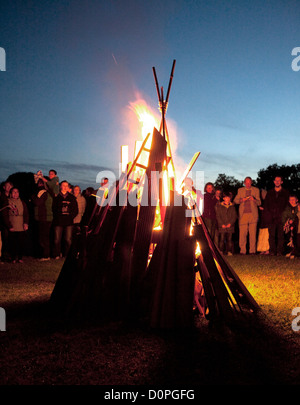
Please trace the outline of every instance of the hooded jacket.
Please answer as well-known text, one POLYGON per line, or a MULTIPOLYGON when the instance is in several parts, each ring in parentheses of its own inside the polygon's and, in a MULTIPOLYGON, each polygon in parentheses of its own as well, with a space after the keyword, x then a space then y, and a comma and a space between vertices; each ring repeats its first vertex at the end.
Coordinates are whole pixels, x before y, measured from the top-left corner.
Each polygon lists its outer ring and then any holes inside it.
POLYGON ((78 212, 78 206, 77 201, 74 195, 73 195, 68 192, 64 195, 60 192, 53 200, 52 210, 53 212, 53 226, 68 226, 73 225, 73 219, 77 216, 78 212))
POLYGON ((228 206, 223 202, 221 203, 216 205, 215 209, 216 211, 216 216, 218 225, 218 229, 220 233, 224 233, 226 232, 230 233, 234 233, 234 226, 237 219, 237 214, 235 205, 231 202, 228 206), (229 225, 227 224, 231 224, 230 228, 222 228, 222 225, 229 225))

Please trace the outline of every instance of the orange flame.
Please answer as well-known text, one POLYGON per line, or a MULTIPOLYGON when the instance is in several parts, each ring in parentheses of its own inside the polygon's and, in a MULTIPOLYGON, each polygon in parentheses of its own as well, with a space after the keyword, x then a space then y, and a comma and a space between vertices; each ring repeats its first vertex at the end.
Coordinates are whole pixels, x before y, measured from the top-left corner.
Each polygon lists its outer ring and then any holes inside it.
POLYGON ((147 143, 146 147, 150 148, 151 142, 151 138, 154 127, 158 128, 157 121, 157 120, 152 112, 144 100, 138 100, 138 101, 130 103, 130 107, 129 107, 136 115, 138 119, 141 124, 141 129, 142 139, 145 139, 148 133, 152 134, 151 135, 148 142, 147 143))

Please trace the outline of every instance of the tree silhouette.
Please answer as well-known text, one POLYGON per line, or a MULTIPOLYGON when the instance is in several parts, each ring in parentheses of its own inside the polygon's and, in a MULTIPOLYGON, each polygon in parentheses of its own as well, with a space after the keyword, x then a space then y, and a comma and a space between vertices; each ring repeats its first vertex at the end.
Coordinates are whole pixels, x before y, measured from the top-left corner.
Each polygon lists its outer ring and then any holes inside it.
POLYGON ((294 164, 290 166, 286 165, 279 166, 276 162, 275 164, 270 165, 265 169, 261 169, 258 173, 257 181, 257 185, 259 188, 268 190, 274 187, 273 181, 276 176, 281 176, 283 180, 283 187, 287 189, 292 193, 297 195, 300 199, 300 164, 294 164))
POLYGON ((243 182, 236 179, 232 176, 227 176, 226 174, 222 173, 223 174, 219 174, 214 184, 215 188, 221 189, 224 192, 231 192, 236 195, 238 188, 242 187, 243 183, 243 182))
POLYGON ((18 188, 20 193, 20 197, 27 202, 31 199, 31 196, 35 193, 36 189, 36 185, 34 179, 34 174, 30 172, 17 172, 15 173, 10 175, 7 179, 7 181, 10 181, 13 185, 13 186, 18 188))

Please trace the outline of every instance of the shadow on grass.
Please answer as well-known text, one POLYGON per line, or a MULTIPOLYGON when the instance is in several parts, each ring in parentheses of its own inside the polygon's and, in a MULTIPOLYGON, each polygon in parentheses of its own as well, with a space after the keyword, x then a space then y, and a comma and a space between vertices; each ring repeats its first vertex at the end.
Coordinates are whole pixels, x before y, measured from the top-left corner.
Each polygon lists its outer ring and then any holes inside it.
POLYGON ((195 315, 195 326, 189 330, 157 331, 149 328, 146 320, 133 323, 70 320, 52 313, 48 303, 42 300, 21 306, 14 306, 7 309, 7 331, 0 336, 2 351, 2 384, 82 384, 95 385, 119 384, 138 385, 175 385, 179 387, 211 384, 238 385, 298 384, 297 358, 292 358, 289 345, 263 314, 238 320, 235 324, 211 323, 195 315))

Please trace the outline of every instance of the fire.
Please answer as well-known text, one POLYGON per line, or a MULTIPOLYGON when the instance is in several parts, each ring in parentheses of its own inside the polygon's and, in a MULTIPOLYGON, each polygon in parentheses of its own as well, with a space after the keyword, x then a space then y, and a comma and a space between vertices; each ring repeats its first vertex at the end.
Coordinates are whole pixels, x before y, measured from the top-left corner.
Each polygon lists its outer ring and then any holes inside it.
POLYGON ((141 133, 143 141, 146 137, 149 132, 151 134, 147 143, 146 146, 149 149, 151 145, 152 138, 152 134, 154 127, 159 128, 157 124, 159 123, 157 121, 150 109, 147 105, 144 100, 139 100, 133 103, 130 103, 130 108, 136 115, 141 125, 141 133))
MULTIPOLYGON (((145 172, 148 165, 152 140, 152 136, 154 128, 159 128, 159 121, 158 116, 155 116, 144 100, 140 99, 130 103, 129 108, 134 113, 136 118, 140 125, 139 133, 136 138, 142 137, 135 142, 133 157, 136 164, 128 180, 130 184, 128 190, 133 191, 137 186, 142 193, 145 172), (142 150, 141 148, 143 143, 148 135, 148 139, 142 150)), ((165 160, 163 166, 163 170, 160 177, 162 184, 162 200, 157 203, 154 226, 153 230, 158 231, 162 230, 163 222, 163 214, 161 211, 160 206, 167 206, 170 201, 170 166, 165 160)), ((122 172, 125 173, 131 164, 128 160, 128 147, 123 145, 121 148, 121 158, 122 172)))
POLYGON ((196 258, 198 258, 201 254, 201 248, 199 242, 197 241, 195 253, 196 258))
MULTIPOLYGON (((136 137, 133 154, 133 158, 136 163, 131 173, 129 181, 130 183, 129 189, 132 190, 137 186, 142 193, 144 182, 144 175, 148 165, 152 140, 152 136, 154 128, 161 130, 161 123, 158 114, 155 114, 143 99, 140 98, 129 104, 129 109, 134 113, 136 121, 139 125, 138 133, 136 137), (141 150, 142 143, 148 135, 148 140, 141 150)), ((161 201, 158 202, 154 229, 158 230, 162 229, 164 218, 164 211, 159 208, 170 205, 170 191, 174 191, 176 182, 175 169, 172 157, 170 143, 167 128, 165 134, 167 142, 167 159, 164 161, 160 178, 162 189, 161 201)), ((129 168, 131 164, 128 160, 128 148, 122 146, 122 172, 125 173, 127 164, 129 168)), ((199 151, 193 158, 186 170, 181 181, 181 187, 177 187, 178 192, 183 193, 182 186, 185 178, 199 155, 199 151)))
POLYGON ((142 136, 144 140, 147 135, 147 134, 152 132, 154 127, 156 127, 156 123, 155 118, 147 111, 143 109, 145 108, 141 106, 137 106, 136 109, 136 111, 138 118, 142 125, 142 136))
POLYGON ((137 162, 137 166, 134 171, 133 177, 141 179, 144 173, 143 167, 147 167, 149 159, 150 151, 152 140, 152 135, 154 128, 158 128, 158 121, 151 110, 143 99, 139 99, 136 101, 130 103, 129 108, 135 115, 140 125, 139 132, 142 138, 135 140, 134 150, 134 154, 133 158, 136 159, 137 156, 141 149, 141 145, 149 133, 150 134, 144 148, 140 154, 137 162))

